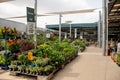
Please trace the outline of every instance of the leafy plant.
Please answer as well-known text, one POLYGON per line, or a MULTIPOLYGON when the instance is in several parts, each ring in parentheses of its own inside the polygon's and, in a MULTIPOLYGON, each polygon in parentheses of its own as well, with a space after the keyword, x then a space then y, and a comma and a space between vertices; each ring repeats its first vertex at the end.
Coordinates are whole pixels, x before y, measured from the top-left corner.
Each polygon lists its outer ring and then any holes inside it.
POLYGON ((52 47, 50 45, 44 44, 39 46, 38 45, 36 52, 37 53, 39 57, 45 57, 43 58, 48 57, 50 56, 48 54, 51 53, 52 49, 52 47), (47 54, 47 57, 46 55, 47 54))
POLYGON ((18 68, 18 66, 16 65, 12 65, 12 64, 9 66, 10 70, 15 70, 15 72, 18 68))
POLYGON ((38 67, 43 66, 44 66, 48 64, 50 61, 50 59, 48 58, 38 58, 35 62, 36 66, 40 66, 38 67))
POLYGON ((53 67, 50 65, 48 65, 44 67, 44 72, 47 72, 52 71, 53 67))
POLYGON ((4 57, 1 55, 0 56, 0 65, 4 65, 6 61, 4 57))
POLYGON ((34 45, 32 41, 26 40, 22 40, 21 43, 21 49, 22 51, 26 51, 30 50, 34 48, 34 45))
POLYGON ((19 55, 18 60, 22 62, 20 63, 26 64, 29 60, 28 61, 28 56, 24 54, 20 54, 22 55, 19 55))
POLYGON ((17 67, 19 71, 22 71, 26 69, 26 65, 21 65, 17 67))
POLYGON ((20 44, 13 44, 8 46, 8 50, 12 52, 13 53, 20 51, 20 44))
POLYGON ((73 41, 71 44, 77 46, 81 48, 81 47, 84 48, 86 47, 86 43, 84 41, 78 40, 73 41))
POLYGON ((116 54, 118 63, 120 63, 120 54, 116 54))

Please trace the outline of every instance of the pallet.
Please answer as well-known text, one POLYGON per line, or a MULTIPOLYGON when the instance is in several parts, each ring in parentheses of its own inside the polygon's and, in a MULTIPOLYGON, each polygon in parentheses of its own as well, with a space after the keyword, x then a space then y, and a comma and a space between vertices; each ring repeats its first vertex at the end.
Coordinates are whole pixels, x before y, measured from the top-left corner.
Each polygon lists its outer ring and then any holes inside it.
POLYGON ((37 76, 37 80, 50 80, 54 77, 56 72, 59 71, 59 67, 58 69, 54 70, 52 73, 47 76, 37 76))
POLYGON ((53 71, 52 73, 47 76, 36 75, 38 74, 34 75, 35 74, 22 73, 19 71, 10 71, 10 75, 16 76, 21 74, 22 75, 32 76, 37 77, 37 80, 50 80, 55 76, 56 72, 57 72, 65 67, 65 65, 66 65, 76 58, 78 56, 73 56, 75 57, 70 58, 66 61, 63 63, 62 63, 60 67, 54 70, 53 71))
POLYGON ((30 76, 37 77, 37 80, 51 80, 54 76, 57 71, 59 71, 60 68, 57 69, 52 72, 52 73, 47 76, 36 75, 32 74, 22 73, 19 71, 10 71, 10 75, 15 76, 21 75, 25 75, 30 76))

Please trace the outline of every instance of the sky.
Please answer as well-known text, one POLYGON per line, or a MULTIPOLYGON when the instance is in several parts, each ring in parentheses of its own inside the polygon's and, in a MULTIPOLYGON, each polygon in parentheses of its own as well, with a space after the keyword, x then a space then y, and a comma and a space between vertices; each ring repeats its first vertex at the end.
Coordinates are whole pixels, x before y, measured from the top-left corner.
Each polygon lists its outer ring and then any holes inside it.
MULTIPOLYGON (((37 13, 38 14, 42 14, 52 12, 69 11, 80 10, 89 9, 93 9, 97 8, 98 9, 91 13, 77 14, 72 14, 62 15, 62 23, 64 23, 69 20, 73 22, 71 23, 86 23, 97 22, 99 18, 99 12, 98 12, 102 7, 102 0, 38 0, 37 13)), ((34 8, 34 5, 35 1, 33 0, 16 0, 8 2, 0 3, 0 18, 4 18, 18 16, 22 16, 26 15, 26 7, 30 7, 34 8)), ((41 28, 45 28, 45 25, 48 24, 58 24, 59 22, 59 16, 57 15, 53 15, 51 16, 46 16, 38 17, 37 20, 37 26, 41 28)), ((16 19, 9 19, 11 20, 21 22, 27 24, 27 19, 25 18, 18 18, 16 19)))

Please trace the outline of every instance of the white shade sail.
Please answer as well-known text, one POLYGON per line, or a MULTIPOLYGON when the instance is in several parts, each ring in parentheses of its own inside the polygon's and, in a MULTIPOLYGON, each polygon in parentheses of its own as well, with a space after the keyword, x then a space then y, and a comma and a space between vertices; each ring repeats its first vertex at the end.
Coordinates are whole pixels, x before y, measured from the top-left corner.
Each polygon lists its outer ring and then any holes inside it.
MULTIPOLYGON (((26 18, 28 16, 17 16, 13 17, 9 17, 3 19, 8 19, 19 18, 26 18)), ((37 15, 38 17, 45 16, 51 16, 49 15, 41 14, 40 16, 39 14, 37 15)))
MULTIPOLYGON (((97 9, 86 9, 84 10, 79 10, 69 11, 57 12, 53 12, 41 14, 36 15, 39 17, 44 16, 48 16, 61 14, 71 14, 84 13, 89 13, 94 11, 95 10, 97 9)), ((16 16, 14 17, 9 17, 4 19, 7 19, 20 18, 26 18, 26 16, 16 16)))
POLYGON ((92 12, 97 9, 86 9, 84 10, 80 10, 68 11, 56 12, 46 13, 49 14, 70 14, 83 13, 87 13, 92 12))

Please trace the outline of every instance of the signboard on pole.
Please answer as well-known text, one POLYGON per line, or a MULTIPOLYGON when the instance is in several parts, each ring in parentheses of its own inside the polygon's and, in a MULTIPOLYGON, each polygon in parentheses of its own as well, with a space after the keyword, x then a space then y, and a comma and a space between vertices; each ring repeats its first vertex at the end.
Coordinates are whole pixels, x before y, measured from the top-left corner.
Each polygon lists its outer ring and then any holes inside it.
POLYGON ((28 34, 34 34, 35 32, 35 20, 34 9, 32 8, 27 7, 27 24, 28 30, 28 34))
POLYGON ((50 38, 50 31, 48 30, 47 29, 46 38, 50 38))
POLYGON ((28 34, 34 34, 35 30, 35 23, 33 22, 29 22, 27 23, 28 29, 28 34))
POLYGON ((27 7, 27 22, 35 22, 34 11, 34 9, 32 8, 27 7))

